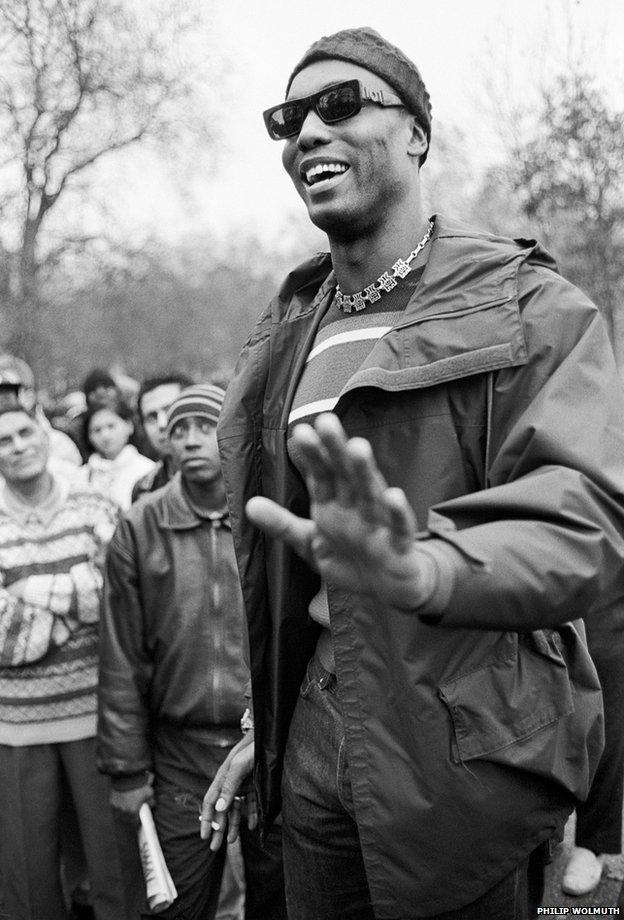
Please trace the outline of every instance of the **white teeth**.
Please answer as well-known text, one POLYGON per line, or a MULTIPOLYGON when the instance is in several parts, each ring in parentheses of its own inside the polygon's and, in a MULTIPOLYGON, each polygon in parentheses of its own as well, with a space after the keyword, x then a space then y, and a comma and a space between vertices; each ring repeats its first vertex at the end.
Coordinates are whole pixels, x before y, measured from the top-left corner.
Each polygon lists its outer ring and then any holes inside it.
POLYGON ((346 172, 349 166, 339 163, 323 163, 313 166, 305 171, 305 179, 308 184, 313 184, 314 181, 321 181, 329 176, 346 172))

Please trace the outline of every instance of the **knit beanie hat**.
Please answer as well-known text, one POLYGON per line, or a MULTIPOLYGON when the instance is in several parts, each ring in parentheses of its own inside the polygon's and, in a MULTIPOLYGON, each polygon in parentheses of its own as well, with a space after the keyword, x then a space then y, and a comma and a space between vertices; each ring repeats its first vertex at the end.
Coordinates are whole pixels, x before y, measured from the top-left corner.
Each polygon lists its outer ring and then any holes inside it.
POLYGON ((225 396, 225 390, 218 386, 207 384, 201 384, 189 387, 183 390, 170 406, 167 415, 167 436, 170 436, 174 426, 183 419, 197 416, 208 419, 216 426, 225 396))
MULTIPOLYGON (((401 50, 384 39, 379 33, 367 26, 340 31, 330 36, 323 37, 310 46, 292 72, 286 88, 286 96, 296 74, 313 62, 322 60, 335 59, 346 61, 363 67, 385 80, 400 96, 409 112, 416 116, 426 135, 429 145, 431 134, 431 107, 429 94, 418 70, 414 64, 401 50)), ((421 165, 425 161, 428 149, 421 157, 421 165)))

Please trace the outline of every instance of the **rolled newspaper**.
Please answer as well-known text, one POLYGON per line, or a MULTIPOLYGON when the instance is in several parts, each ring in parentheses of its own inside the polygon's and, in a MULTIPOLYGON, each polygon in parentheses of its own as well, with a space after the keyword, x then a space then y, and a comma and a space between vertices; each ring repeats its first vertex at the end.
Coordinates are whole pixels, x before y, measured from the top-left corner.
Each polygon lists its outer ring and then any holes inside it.
POLYGON ((158 913, 169 907, 177 897, 177 891, 167 867, 158 838, 150 806, 145 802, 141 807, 139 812, 140 824, 138 830, 138 840, 141 860, 146 886, 146 895, 150 910, 154 913, 158 913))

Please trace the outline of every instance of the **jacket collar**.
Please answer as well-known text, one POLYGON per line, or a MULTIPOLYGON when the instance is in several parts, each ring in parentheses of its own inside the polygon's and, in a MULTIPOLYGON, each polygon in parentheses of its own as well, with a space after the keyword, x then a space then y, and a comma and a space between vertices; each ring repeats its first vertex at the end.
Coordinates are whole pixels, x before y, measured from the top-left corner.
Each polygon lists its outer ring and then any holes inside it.
POLYGON ((157 523, 160 528, 170 530, 186 530, 198 527, 207 522, 221 526, 230 527, 229 515, 216 513, 206 517, 201 517, 192 509, 185 496, 182 484, 181 475, 178 471, 162 491, 161 500, 157 505, 157 523))
MULTIPOLYGON (((441 214, 435 214, 429 255, 422 278, 405 310, 406 318, 418 310, 423 317, 431 313, 448 313, 475 305, 490 291, 492 301, 500 296, 500 282, 516 280, 518 263, 530 257, 533 262, 557 271, 555 260, 534 240, 502 237, 480 230, 476 230, 461 222, 450 219, 441 214)), ((301 318, 317 311, 321 302, 327 300, 337 284, 329 253, 320 253, 288 276, 279 293, 273 320, 281 325, 301 318)))
POLYGON ((38 505, 31 505, 20 500, 17 494, 12 491, 4 481, 0 487, 0 514, 5 514, 21 526, 27 526, 31 523, 47 527, 56 514, 65 503, 69 493, 69 484, 52 473, 52 486, 50 494, 38 505))
MULTIPOLYGON (((436 214, 429 255, 422 278, 406 308, 401 322, 377 342, 361 368, 346 385, 341 395, 365 385, 395 390, 432 385, 478 373, 526 363, 526 350, 518 303, 517 278, 519 267, 526 260, 557 270, 554 261, 534 240, 513 240, 477 230, 436 214), (458 320, 450 324, 437 322, 452 317, 458 320)), ((329 254, 320 254, 288 276, 272 306, 270 360, 264 409, 265 417, 285 429, 294 394, 321 320, 328 307, 336 282, 329 254)))

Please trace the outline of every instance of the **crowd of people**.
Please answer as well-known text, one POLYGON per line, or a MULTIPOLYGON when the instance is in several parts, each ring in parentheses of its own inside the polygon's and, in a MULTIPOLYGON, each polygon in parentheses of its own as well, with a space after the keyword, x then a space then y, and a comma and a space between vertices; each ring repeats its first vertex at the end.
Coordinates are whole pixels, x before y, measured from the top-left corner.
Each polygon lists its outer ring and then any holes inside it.
POLYGON ((33 374, 23 360, 7 354, 0 358, 0 472, 4 480, 0 516, 1 624, 0 715, 2 900, 8 916, 53 919, 86 915, 109 920, 136 920, 149 910, 136 836, 141 804, 150 803, 163 853, 178 892, 172 916, 236 920, 243 915, 258 920, 285 919, 280 832, 276 828, 261 846, 257 829, 245 828, 241 852, 212 851, 201 840, 199 822, 203 794, 229 750, 240 737, 248 677, 243 609, 216 445, 216 424, 225 392, 219 385, 196 385, 183 373, 167 373, 145 380, 132 407, 111 375, 99 369, 86 376, 84 410, 68 420, 65 433, 51 427, 35 403, 33 374), (108 602, 103 606, 104 577, 108 602))
POLYGON ((561 884, 568 895, 586 895, 599 883, 606 854, 621 851, 624 733, 621 722, 624 600, 624 393, 600 313, 584 294, 561 277, 552 258, 534 241, 502 238, 423 211, 419 180, 431 140, 431 103, 415 63, 371 29, 359 27, 323 37, 307 50, 288 78, 285 100, 263 113, 269 136, 283 143, 283 166, 330 247, 291 273, 247 340, 231 381, 193 381, 184 371, 149 375, 130 397, 107 370, 93 370, 84 381, 84 399, 52 425, 37 402, 33 373, 19 356, 0 356, 0 892, 9 920, 136 920, 150 915, 136 839, 141 810, 148 804, 178 896, 161 916, 179 920, 532 920, 543 898, 545 866, 576 808, 576 841, 561 884))

